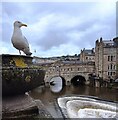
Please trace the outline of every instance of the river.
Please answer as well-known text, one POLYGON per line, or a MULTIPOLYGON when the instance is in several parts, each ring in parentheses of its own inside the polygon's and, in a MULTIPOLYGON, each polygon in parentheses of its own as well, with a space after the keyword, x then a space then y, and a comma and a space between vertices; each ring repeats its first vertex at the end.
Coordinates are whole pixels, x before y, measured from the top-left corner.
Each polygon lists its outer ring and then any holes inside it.
POLYGON ((98 88, 86 86, 76 86, 78 87, 72 86, 65 86, 61 92, 57 93, 53 93, 50 89, 51 88, 42 86, 34 90, 29 93, 32 98, 36 99, 40 99, 47 109, 55 119, 56 118, 62 117, 61 114, 60 109, 59 111, 57 104, 56 106, 56 102, 57 98, 65 95, 83 95, 96 96, 103 99, 111 101, 118 101, 118 91, 116 89, 102 88, 98 88))

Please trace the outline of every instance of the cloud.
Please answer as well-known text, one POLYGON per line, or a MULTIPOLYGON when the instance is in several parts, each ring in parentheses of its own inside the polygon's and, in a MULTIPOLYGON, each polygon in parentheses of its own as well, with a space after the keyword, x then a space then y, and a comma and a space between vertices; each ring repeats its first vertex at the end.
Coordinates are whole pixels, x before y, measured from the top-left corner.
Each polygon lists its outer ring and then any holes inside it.
POLYGON ((26 28, 22 28, 22 31, 28 40, 30 44, 31 49, 33 52, 36 48, 37 53, 32 53, 41 56, 56 56, 61 55, 74 54, 79 53, 81 49, 86 48, 93 48, 95 43, 95 40, 101 38, 99 37, 103 37, 103 39, 113 39, 114 36, 115 38, 115 26, 116 28, 115 19, 116 16, 115 11, 116 7, 115 2, 70 2, 72 3, 66 2, 31 2, 20 2, 22 3, 14 2, 10 2, 6 3, 3 3, 3 12, 2 16, 3 20, 2 25, 2 38, 4 45, 4 49, 3 53, 9 52, 7 53, 16 53, 17 49, 16 51, 12 46, 10 41, 13 30, 13 24, 14 20, 19 20, 27 24, 29 26, 26 28))

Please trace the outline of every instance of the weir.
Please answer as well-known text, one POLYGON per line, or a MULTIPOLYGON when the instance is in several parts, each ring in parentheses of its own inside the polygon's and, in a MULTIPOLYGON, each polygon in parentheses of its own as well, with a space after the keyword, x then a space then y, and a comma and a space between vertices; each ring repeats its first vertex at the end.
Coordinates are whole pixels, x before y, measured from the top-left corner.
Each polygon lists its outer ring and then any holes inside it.
POLYGON ((75 118, 88 118, 90 119, 95 118, 99 118, 100 120, 104 120, 102 119, 107 118, 108 120, 112 119, 117 120, 118 118, 117 114, 118 110, 117 106, 117 102, 109 101, 104 100, 97 97, 89 96, 83 96, 85 95, 81 96, 82 95, 77 96, 77 95, 70 96, 64 95, 66 96, 59 97, 57 100, 58 103, 61 110, 63 114, 65 119, 68 118, 72 119, 75 118))

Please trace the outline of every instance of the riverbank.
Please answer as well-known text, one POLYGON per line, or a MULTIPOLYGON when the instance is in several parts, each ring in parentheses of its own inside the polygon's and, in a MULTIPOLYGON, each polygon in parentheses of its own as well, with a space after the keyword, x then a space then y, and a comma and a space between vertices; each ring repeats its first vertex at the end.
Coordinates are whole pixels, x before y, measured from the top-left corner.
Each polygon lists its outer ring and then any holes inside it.
POLYGON ((110 83, 108 87, 110 89, 114 89, 118 90, 118 83, 110 83))

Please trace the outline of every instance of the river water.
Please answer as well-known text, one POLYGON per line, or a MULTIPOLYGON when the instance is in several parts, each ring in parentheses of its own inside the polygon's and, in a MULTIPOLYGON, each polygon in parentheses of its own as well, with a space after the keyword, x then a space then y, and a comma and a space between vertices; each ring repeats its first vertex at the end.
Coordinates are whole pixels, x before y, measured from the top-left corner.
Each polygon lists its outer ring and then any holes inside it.
POLYGON ((45 106, 46 108, 51 114, 54 118, 58 118, 62 117, 60 110, 59 110, 57 105, 56 102, 57 98, 65 95, 83 95, 96 96, 103 99, 111 101, 118 101, 118 91, 114 89, 104 88, 98 88, 86 86, 76 86, 78 87, 72 86, 65 86, 61 92, 57 93, 53 93, 50 89, 51 88, 47 87, 42 86, 34 90, 29 93, 32 98, 36 99, 40 99, 45 106))

